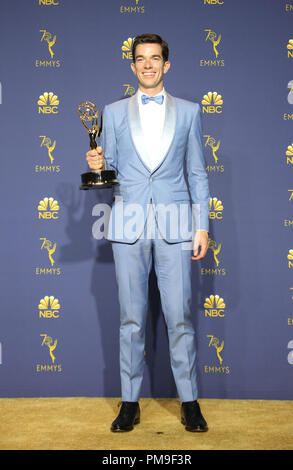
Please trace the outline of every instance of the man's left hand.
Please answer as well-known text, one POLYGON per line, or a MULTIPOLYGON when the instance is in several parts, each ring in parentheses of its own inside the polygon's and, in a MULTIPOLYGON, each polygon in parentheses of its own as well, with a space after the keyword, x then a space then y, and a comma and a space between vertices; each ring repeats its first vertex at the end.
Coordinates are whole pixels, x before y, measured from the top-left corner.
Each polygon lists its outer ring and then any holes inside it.
POLYGON ((193 256, 190 258, 193 260, 198 260, 204 258, 208 249, 208 232, 205 230, 197 230, 195 235, 193 249, 193 256), (200 248, 200 253, 199 250, 199 246, 200 248))

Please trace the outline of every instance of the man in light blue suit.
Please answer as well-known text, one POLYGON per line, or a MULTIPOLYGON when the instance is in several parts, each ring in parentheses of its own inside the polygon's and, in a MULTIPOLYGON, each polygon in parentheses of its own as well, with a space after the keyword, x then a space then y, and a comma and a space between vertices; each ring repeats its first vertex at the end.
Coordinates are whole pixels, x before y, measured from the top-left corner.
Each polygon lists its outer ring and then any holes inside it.
POLYGON ((164 90, 163 78, 170 68, 168 44, 157 35, 145 34, 135 38, 133 45, 133 61, 131 68, 138 80, 138 92, 131 97, 106 106, 104 110, 104 130, 102 136, 102 146, 87 152, 87 161, 92 170, 98 171, 104 168, 116 170, 120 185, 114 188, 115 199, 112 208, 107 239, 112 242, 120 306, 120 366, 122 397, 122 404, 119 414, 111 426, 112 431, 130 431, 140 420, 139 400, 143 374, 146 317, 148 308, 148 280, 153 258, 161 298, 162 308, 168 331, 171 366, 181 404, 181 420, 188 431, 207 431, 207 425, 197 401, 198 395, 196 372, 196 353, 191 311, 191 259, 197 260, 204 257, 208 248, 209 189, 201 143, 200 108, 198 104, 173 97, 164 90), (187 182, 184 176, 184 166, 186 170, 187 182))

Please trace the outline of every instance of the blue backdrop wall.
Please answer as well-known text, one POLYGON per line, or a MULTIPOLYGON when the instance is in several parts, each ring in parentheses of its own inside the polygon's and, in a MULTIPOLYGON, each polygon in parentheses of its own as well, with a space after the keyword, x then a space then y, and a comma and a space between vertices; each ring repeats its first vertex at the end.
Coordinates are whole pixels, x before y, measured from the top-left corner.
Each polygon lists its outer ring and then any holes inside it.
MULTIPOLYGON (((77 113, 77 105, 85 99, 93 100, 100 110, 107 104, 132 94, 137 86, 130 69, 132 37, 145 32, 156 32, 169 42, 171 67, 164 86, 173 95, 200 103, 202 109, 203 143, 212 196, 210 208, 210 247, 204 261, 193 264, 193 308, 198 350, 199 396, 206 398, 243 398, 292 399, 293 391, 293 184, 293 128, 293 0, 287 0, 75 0, 16 0, 1 3, 0 13, 1 227, 0 397, 53 396, 120 396, 119 359, 119 309, 114 267, 110 242, 95 238, 94 224, 103 222, 102 203, 106 209, 112 200, 111 190, 83 192, 79 190, 80 174, 86 170, 85 154, 90 142, 77 113)), ((150 312, 148 318, 143 396, 176 397, 176 390, 170 369, 167 337, 155 277, 153 272, 150 279, 150 312)))

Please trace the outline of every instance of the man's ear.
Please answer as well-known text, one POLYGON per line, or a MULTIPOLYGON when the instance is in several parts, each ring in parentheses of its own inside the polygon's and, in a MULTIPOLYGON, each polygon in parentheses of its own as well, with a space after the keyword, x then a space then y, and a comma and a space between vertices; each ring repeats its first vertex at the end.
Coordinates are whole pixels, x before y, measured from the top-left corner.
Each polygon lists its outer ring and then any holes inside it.
POLYGON ((163 70, 164 74, 166 74, 170 68, 171 66, 171 65, 170 61, 166 61, 164 64, 164 68, 163 70))
POLYGON ((133 62, 130 64, 131 68, 131 69, 135 76, 136 76, 136 67, 134 62, 133 62))

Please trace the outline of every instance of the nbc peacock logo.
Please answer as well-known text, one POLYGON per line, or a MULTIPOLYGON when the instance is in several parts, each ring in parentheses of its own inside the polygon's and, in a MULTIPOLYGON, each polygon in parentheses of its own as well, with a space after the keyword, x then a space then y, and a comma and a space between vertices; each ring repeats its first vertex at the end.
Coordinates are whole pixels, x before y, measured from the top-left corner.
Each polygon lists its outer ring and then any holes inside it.
POLYGON ((203 96, 202 102, 201 102, 203 106, 202 109, 203 113, 214 114, 221 114, 222 112, 223 99, 222 96, 215 91, 213 92, 209 91, 208 93, 203 96))
POLYGON ((128 59, 133 60, 132 51, 132 47, 134 39, 129 37, 128 39, 124 41, 122 47, 121 46, 122 54, 122 59, 128 59))
POLYGON ((46 219, 48 220, 53 219, 58 219, 59 217, 59 210, 60 210, 58 202, 52 197, 46 197, 40 201, 38 205, 38 218, 41 219, 46 219))
POLYGON ((293 39, 289 39, 287 46, 287 57, 289 58, 293 58, 293 39))
POLYGON ((59 110, 58 105, 59 107, 59 100, 57 95, 56 95, 52 92, 45 92, 41 95, 40 95, 37 103, 38 105, 38 113, 41 114, 58 114, 59 110))
POLYGON ((293 143, 291 144, 287 147, 286 154, 286 161, 287 165, 293 165, 293 143))
POLYGON ((209 218, 212 219, 217 219, 219 220, 223 218, 223 213, 224 207, 222 201, 217 198, 218 197, 212 197, 214 198, 210 198, 209 205, 209 218))
POLYGON ((293 249, 289 249, 287 256, 288 264, 289 269, 293 268, 293 249))
POLYGON ((225 311, 226 305, 223 298, 222 298, 218 295, 211 295, 205 299, 204 305, 205 313, 205 317, 213 317, 211 318, 220 317, 224 317, 225 315, 225 311))
POLYGON ((59 2, 55 0, 38 0, 38 4, 40 5, 47 6, 58 6, 59 4, 59 2))
POLYGON ((58 299, 51 295, 52 296, 46 296, 40 300, 38 308, 39 310, 39 318, 59 318, 60 314, 60 304, 58 299))
POLYGON ((203 4, 206 5, 223 5, 224 3, 224 1, 220 0, 203 0, 203 4))

